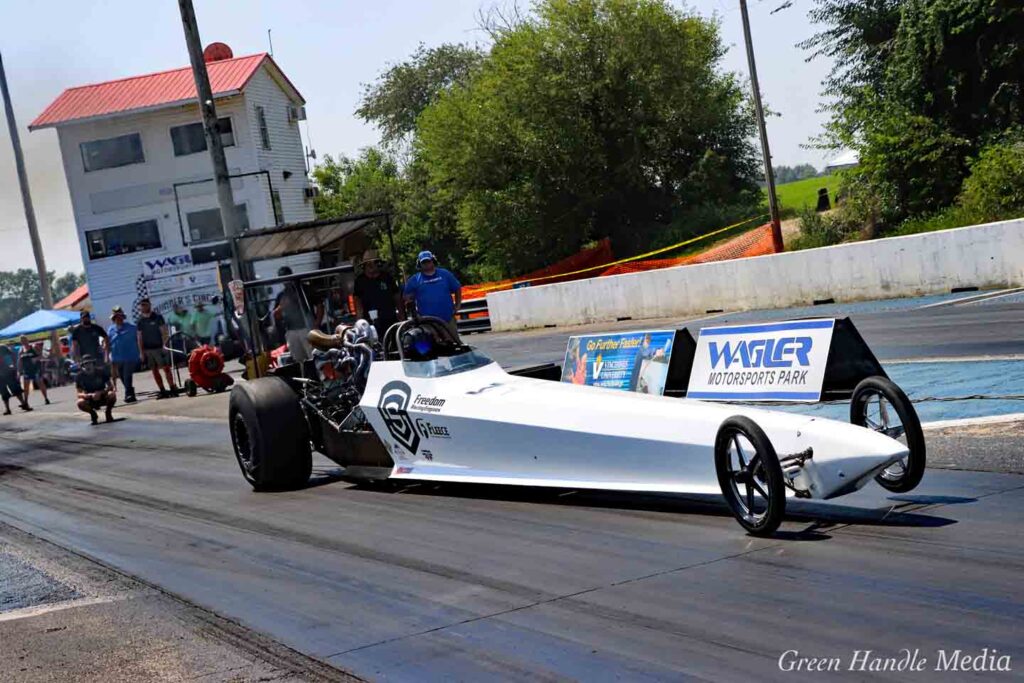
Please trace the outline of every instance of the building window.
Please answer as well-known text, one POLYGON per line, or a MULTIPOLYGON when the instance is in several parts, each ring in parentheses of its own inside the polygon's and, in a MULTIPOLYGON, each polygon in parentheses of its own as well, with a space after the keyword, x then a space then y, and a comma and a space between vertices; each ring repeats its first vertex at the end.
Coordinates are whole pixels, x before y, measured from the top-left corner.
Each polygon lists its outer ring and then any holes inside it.
POLYGON ((279 191, 275 190, 272 193, 272 207, 274 215, 275 225, 281 225, 284 223, 283 218, 283 210, 279 191))
POLYGON ((138 133, 134 133, 117 137, 81 143, 80 147, 83 160, 84 170, 87 172, 145 162, 142 146, 141 137, 138 133))
POLYGON ((264 108, 260 105, 255 107, 256 118, 261 140, 261 145, 263 149, 270 150, 271 146, 269 131, 267 125, 264 108))
POLYGON ((85 233, 90 261, 120 255, 162 248, 158 225, 156 219, 92 230, 85 233))
MULTIPOLYGON (((170 131, 175 156, 183 156, 205 151, 207 147, 203 123, 193 123, 172 127, 170 131)), ((227 117, 218 118, 217 125, 220 135, 222 147, 229 147, 235 144, 231 119, 227 117)))
MULTIPOLYGON (((214 208, 187 213, 187 219, 189 230, 190 244, 223 240, 225 236, 219 208, 214 208)), ((236 205, 237 219, 239 223, 239 231, 247 230, 249 225, 246 206, 244 204, 236 205)))

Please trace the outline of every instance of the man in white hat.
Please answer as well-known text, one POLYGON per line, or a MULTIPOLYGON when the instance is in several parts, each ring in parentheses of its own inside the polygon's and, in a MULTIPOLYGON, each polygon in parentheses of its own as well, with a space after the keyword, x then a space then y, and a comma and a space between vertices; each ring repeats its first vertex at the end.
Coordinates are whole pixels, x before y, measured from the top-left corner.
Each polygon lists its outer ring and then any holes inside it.
POLYGON ((356 303, 356 313, 358 318, 364 318, 373 324, 381 339, 389 327, 399 320, 399 311, 401 307, 401 295, 391 275, 382 270, 378 251, 371 249, 364 252, 360 265, 363 272, 356 278, 353 291, 356 303))

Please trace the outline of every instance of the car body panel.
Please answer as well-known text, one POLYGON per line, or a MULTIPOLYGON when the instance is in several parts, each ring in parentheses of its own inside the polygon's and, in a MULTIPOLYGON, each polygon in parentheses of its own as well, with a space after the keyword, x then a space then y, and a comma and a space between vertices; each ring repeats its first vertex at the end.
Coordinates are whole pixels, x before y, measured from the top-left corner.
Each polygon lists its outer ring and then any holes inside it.
POLYGON ((888 437, 848 423, 748 407, 614 391, 510 375, 493 361, 441 376, 419 376, 401 361, 378 361, 372 365, 360 407, 395 462, 391 478, 635 491, 720 494, 714 462, 714 440, 724 419, 739 414, 753 419, 766 433, 780 458, 813 449, 813 455, 795 479, 814 498, 828 498, 857 489, 884 467, 907 454, 906 446, 888 437))

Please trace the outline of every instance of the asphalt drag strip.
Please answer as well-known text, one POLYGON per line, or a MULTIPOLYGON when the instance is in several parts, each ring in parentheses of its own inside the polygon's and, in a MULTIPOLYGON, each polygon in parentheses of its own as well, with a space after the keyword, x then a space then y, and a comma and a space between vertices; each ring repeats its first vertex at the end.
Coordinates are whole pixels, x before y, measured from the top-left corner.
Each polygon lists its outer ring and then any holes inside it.
POLYGON ((127 575, 0 522, 0 643, 0 669, 5 679, 29 682, 63 680, 88 681, 217 680, 245 681, 340 681, 357 679, 289 649, 268 638, 179 599, 127 575))
MULTIPOLYGON (((229 449, 225 426, 214 423, 133 419, 98 430, 76 420, 20 418, 0 433, 0 520, 112 568, 160 598, 224 621, 322 666, 325 662, 365 678, 414 681, 507 679, 662 680, 791 679, 777 667, 780 655, 794 648, 807 655, 849 658, 856 649, 895 655, 902 647, 918 648, 934 662, 940 649, 980 652, 984 647, 1024 658, 1016 633, 1024 618, 1019 579, 1024 569, 1024 477, 1006 473, 929 469, 920 488, 909 494, 891 495, 874 485, 833 502, 794 501, 778 538, 757 539, 744 535, 717 497, 643 495, 471 485, 352 486, 328 461, 316 459, 313 485, 296 493, 256 494, 243 482, 229 449)), ((133 599, 80 608, 117 610, 133 599)), ((935 678, 960 681, 963 672, 931 672, 935 678)), ((936 454, 947 440, 929 437, 936 454)), ((235 674, 212 671, 213 681, 235 674)), ((86 598, 94 595, 64 581, 86 598)))

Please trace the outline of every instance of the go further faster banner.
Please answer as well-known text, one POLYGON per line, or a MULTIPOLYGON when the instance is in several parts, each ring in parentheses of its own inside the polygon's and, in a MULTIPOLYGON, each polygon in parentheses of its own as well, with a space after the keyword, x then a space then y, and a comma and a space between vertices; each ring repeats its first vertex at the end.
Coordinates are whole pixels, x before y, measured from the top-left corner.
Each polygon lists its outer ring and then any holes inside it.
POLYGON ((653 330, 632 332, 574 336, 569 339, 561 378, 563 382, 660 395, 664 392, 672 350, 675 330, 653 330))
POLYGON ((835 319, 816 319, 763 324, 703 328, 699 335, 687 393, 688 398, 716 400, 816 401, 820 399, 834 326, 835 319))

